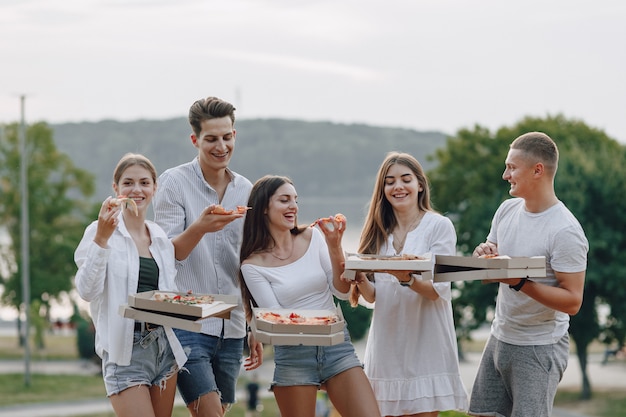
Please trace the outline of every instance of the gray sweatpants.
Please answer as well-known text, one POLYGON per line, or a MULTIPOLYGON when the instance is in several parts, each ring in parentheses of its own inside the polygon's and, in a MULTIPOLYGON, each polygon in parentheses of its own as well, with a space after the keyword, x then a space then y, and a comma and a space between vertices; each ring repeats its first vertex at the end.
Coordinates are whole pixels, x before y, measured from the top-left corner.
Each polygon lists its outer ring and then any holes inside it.
POLYGON ((501 342, 491 335, 486 345, 472 390, 468 414, 479 416, 510 417, 550 417, 557 388, 567 366, 569 355, 569 335, 565 334, 556 344, 519 346, 501 342))

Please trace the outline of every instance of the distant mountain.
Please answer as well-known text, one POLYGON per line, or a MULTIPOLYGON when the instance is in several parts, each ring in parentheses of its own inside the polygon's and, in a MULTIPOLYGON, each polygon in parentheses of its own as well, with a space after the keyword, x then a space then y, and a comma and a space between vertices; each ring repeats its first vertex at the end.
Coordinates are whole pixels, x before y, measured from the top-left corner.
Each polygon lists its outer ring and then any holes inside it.
MULTIPOLYGON (((329 215, 339 211, 362 217, 364 206, 370 198, 376 172, 388 151, 408 152, 415 156, 427 170, 434 165, 428 158, 437 148, 445 146, 446 135, 438 132, 423 132, 407 129, 369 126, 361 124, 343 124, 276 119, 245 119, 236 121, 237 140, 231 168, 253 181, 266 174, 277 174, 289 176, 293 179, 298 190, 302 219, 329 215)), ((141 120, 126 122, 111 121, 51 124, 55 142, 60 150, 69 155, 77 166, 94 173, 97 179, 95 200, 102 200, 112 193, 112 170, 122 155, 128 152, 142 153, 151 159, 160 173, 168 168, 193 159, 197 153, 189 138, 191 130, 185 117, 165 120, 141 120)))

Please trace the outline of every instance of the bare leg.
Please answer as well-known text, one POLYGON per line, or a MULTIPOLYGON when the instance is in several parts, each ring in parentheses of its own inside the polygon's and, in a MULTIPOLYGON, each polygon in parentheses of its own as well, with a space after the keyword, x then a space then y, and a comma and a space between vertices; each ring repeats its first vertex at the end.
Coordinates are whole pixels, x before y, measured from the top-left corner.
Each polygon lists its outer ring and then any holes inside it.
POLYGON ((302 386, 278 387, 274 387, 274 394, 282 417, 314 417, 317 391, 317 387, 313 385, 300 385, 302 386))
POLYGON ((326 385, 328 396, 338 412, 343 417, 380 417, 379 408, 369 381, 362 368, 358 367, 354 367, 339 374, 327 381, 326 385))
POLYGON ((176 386, 177 374, 175 373, 171 377, 164 381, 163 386, 154 385, 149 388, 154 413, 156 417, 171 417, 174 404, 174 400, 176 391, 176 386))
POLYGON ((225 411, 222 406, 220 398, 217 392, 211 392, 201 396, 198 400, 197 400, 189 404, 187 407, 192 417, 224 417, 225 411))
POLYGON ((109 397, 114 410, 117 417, 155 417, 149 388, 145 385, 139 385, 130 387, 117 394, 113 395, 109 397))

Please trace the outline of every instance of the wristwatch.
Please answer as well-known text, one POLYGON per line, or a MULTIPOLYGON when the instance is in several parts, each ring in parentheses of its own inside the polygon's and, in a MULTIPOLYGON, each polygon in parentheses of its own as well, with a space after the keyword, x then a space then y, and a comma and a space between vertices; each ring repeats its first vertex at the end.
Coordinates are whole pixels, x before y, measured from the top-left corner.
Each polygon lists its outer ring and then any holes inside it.
POLYGON ((512 290, 517 291, 518 293, 528 280, 528 277, 525 277, 521 279, 518 284, 514 285, 509 285, 509 288, 514 289, 512 290))
POLYGON ((413 274, 409 275, 411 276, 410 280, 406 281, 400 281, 400 285, 405 287, 409 287, 412 286, 415 281, 415 278, 413 274))

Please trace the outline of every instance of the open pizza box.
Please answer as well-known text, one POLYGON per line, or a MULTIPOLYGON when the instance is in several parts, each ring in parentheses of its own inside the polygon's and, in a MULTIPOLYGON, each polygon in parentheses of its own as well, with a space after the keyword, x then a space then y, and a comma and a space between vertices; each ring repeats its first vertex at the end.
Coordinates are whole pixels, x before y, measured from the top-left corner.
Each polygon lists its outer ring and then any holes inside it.
POLYGON ((464 256, 451 256, 437 255, 436 258, 434 282, 459 281, 484 280, 496 279, 546 277, 546 260, 544 256, 530 257, 519 257, 499 256, 492 258, 483 258, 464 256))
POLYGON ((196 297, 200 300, 207 295, 199 294, 192 294, 163 291, 147 291, 128 296, 128 305, 133 308, 137 309, 150 311, 190 320, 212 317, 230 319, 230 311, 237 307, 238 303, 238 298, 234 295, 223 295, 219 294, 213 295, 208 295, 213 298, 213 302, 209 303, 204 303, 200 302, 196 304, 174 302, 158 300, 155 298, 163 298, 170 299, 176 296, 187 297, 196 297))
POLYGON ((343 316, 341 308, 337 305, 336 310, 309 310, 287 309, 271 309, 253 308, 253 317, 250 326, 253 333, 256 339, 264 344, 279 345, 299 345, 328 346, 338 344, 344 342, 344 336, 345 320, 343 316), (270 322, 261 318, 263 313, 272 313, 287 317, 291 314, 294 313, 302 317, 323 317, 336 316, 337 321, 330 324, 297 324, 275 323, 270 322))
POLYGON ((404 259, 400 256, 387 256, 360 254, 347 254, 345 261, 345 270, 343 275, 345 279, 354 280, 357 271, 377 272, 394 270, 403 271, 412 271, 417 273, 422 272, 432 272, 434 268, 435 258, 430 252, 425 254, 419 255, 419 259, 404 259))

